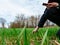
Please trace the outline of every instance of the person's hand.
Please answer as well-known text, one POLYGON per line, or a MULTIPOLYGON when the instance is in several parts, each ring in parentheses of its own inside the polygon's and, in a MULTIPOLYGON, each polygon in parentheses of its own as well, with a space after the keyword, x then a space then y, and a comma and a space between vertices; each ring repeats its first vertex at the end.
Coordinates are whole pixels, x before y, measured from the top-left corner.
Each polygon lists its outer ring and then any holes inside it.
POLYGON ((53 3, 48 3, 48 5, 46 5, 47 8, 56 7, 60 5, 56 2, 51 2, 53 3))
POLYGON ((38 32, 38 30, 36 29, 34 29, 33 32, 34 33, 38 32))
POLYGON ((33 34, 34 33, 38 32, 38 26, 33 30, 33 34))

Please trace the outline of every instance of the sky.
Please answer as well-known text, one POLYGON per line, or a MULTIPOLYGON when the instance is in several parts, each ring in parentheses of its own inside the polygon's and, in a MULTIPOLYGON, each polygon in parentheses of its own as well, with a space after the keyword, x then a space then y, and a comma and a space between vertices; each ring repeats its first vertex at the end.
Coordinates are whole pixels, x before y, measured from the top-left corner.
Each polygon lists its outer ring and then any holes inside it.
POLYGON ((27 18, 27 16, 36 15, 42 15, 45 9, 45 8, 43 5, 42 7, 42 3, 47 3, 49 1, 47 0, 0 0, 0 18, 2 18, 6 19, 7 23, 11 23, 9 22, 14 21, 16 15, 17 16, 19 14, 24 14, 27 18))

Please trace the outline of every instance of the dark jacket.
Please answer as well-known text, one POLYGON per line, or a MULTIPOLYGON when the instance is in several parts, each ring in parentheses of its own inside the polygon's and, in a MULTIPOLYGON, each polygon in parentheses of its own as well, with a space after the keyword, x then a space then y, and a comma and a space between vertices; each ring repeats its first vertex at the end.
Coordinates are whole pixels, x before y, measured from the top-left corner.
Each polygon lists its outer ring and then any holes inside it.
POLYGON ((49 0, 48 3, 55 2, 59 3, 59 6, 48 9, 45 10, 44 13, 41 18, 38 24, 38 27, 43 27, 43 26, 47 19, 55 23, 59 26, 60 26, 60 0, 49 0), (58 7, 58 8, 57 9, 57 7, 58 7))

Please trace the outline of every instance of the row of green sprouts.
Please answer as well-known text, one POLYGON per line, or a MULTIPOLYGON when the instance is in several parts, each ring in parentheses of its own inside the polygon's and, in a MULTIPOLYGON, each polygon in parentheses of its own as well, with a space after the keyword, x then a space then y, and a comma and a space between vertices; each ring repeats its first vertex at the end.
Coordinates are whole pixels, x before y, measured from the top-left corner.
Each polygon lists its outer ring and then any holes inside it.
POLYGON ((54 40, 58 40, 56 41, 60 42, 56 35, 57 32, 59 28, 57 27, 45 28, 41 28, 37 31, 39 32, 33 33, 32 32, 34 28, 28 28, 24 27, 23 29, 15 29, 17 28, 13 29, 0 29, 0 45, 57 45, 52 41, 54 40))

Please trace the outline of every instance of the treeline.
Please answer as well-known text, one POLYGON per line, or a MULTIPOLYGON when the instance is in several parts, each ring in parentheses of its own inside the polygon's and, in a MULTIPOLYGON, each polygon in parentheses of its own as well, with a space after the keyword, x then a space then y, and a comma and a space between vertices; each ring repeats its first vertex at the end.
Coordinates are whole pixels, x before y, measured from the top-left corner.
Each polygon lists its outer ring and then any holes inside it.
MULTIPOLYGON (((25 26, 28 28, 32 28, 37 26, 39 21, 41 17, 41 15, 37 15, 33 16, 33 15, 29 17, 27 17, 23 14, 19 15, 17 15, 14 21, 15 22, 10 22, 10 25, 8 25, 8 28, 21 28, 25 26)), ((55 24, 51 22, 50 22, 48 19, 44 25, 45 26, 54 26, 55 24)), ((2 18, 0 18, 0 22, 1 22, 3 28, 4 28, 6 20, 2 18)))
MULTIPOLYGON (((29 17, 25 17, 24 14, 20 14, 22 15, 17 15, 15 21, 10 23, 9 29, 10 28, 21 28, 25 26, 28 28, 32 28, 37 26, 39 21, 41 17, 41 15, 39 15, 33 16, 33 15, 29 17)), ((56 24, 53 23, 48 20, 47 20, 44 26, 54 26, 56 24)))
POLYGON ((17 15, 15 21, 10 23, 9 29, 10 28, 21 28, 25 26, 27 27, 31 27, 29 28, 37 26, 38 22, 40 18, 40 15, 36 16, 25 17, 24 14, 20 14, 22 15, 17 15))

